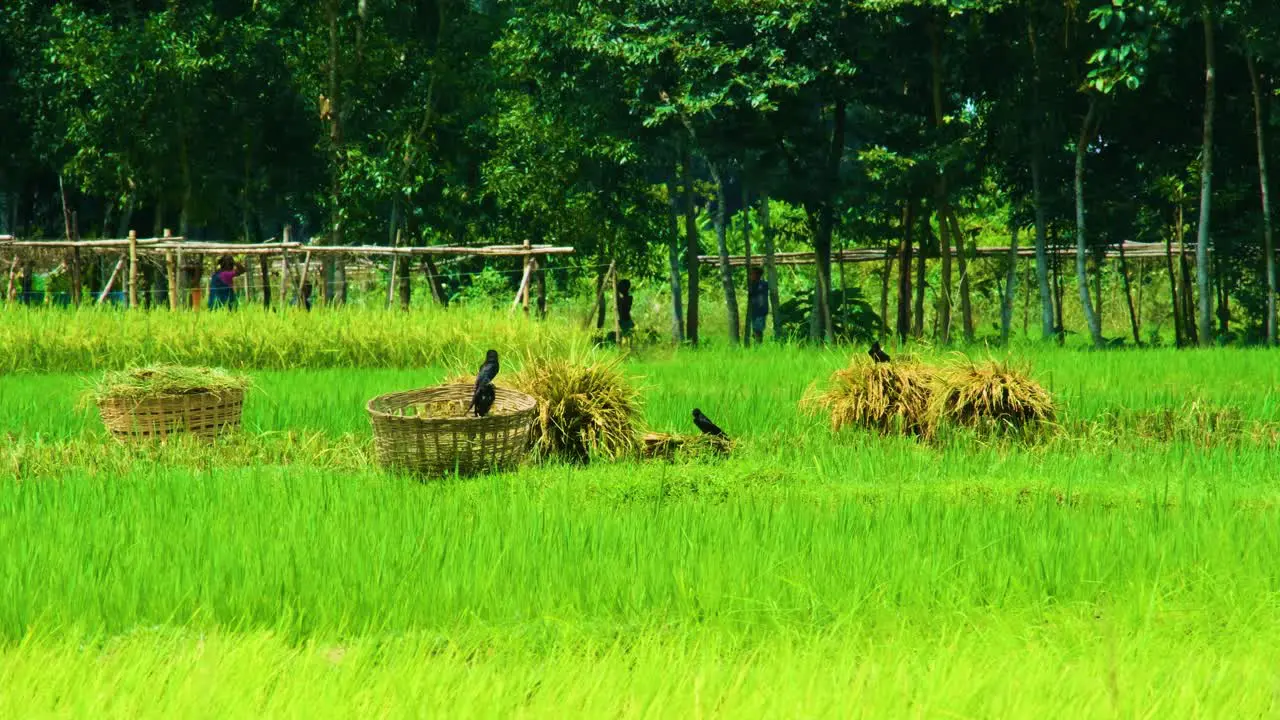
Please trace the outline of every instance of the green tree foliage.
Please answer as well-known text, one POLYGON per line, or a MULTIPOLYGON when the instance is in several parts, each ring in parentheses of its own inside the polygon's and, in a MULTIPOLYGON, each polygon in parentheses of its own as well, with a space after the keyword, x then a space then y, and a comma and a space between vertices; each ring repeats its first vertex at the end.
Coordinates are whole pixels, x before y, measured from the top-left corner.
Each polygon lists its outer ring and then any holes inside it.
POLYGON ((699 267, 695 255, 746 251, 735 230, 749 217, 759 237, 782 238, 750 209, 767 198, 800 220, 784 239, 817 253, 807 287, 788 288, 789 309, 804 308, 810 339, 835 340, 852 321, 837 252, 851 246, 883 248, 897 263, 874 270, 884 289, 875 315, 888 315, 895 293, 899 334, 951 339, 953 302, 966 340, 976 334, 973 308, 1013 286, 1004 272, 975 261, 975 238, 1005 243, 1010 222, 1034 240, 1041 335, 1063 333, 1059 249, 1074 249, 1075 288, 1094 343, 1108 342, 1091 283, 1103 273, 1119 273, 1132 306, 1131 269, 1103 252, 1129 240, 1168 242, 1168 302, 1179 342, 1276 335, 1275 268, 1267 172, 1280 20, 1263 0, 1092 0, 1049 4, 1020 0, 767 0, 509 0, 197 0, 181 3, 158 0, 9 0, 0 7, 0 227, 29 235, 61 235, 60 178, 86 233, 170 227, 196 237, 261 240, 291 223, 332 243, 562 243, 578 248, 571 271, 595 277, 612 261, 632 276, 670 279, 675 334, 697 340, 700 295, 724 299, 729 325, 737 330, 741 274, 699 267), (1213 56, 1215 84, 1206 88, 1206 62, 1213 56), (928 300, 939 323, 925 325, 928 300))

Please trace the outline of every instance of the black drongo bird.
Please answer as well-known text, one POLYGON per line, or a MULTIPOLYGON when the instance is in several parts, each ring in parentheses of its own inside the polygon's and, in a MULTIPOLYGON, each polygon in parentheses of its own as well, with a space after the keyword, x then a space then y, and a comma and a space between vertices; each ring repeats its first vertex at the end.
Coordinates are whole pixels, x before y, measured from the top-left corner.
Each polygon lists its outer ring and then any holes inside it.
POLYGON ((886 363, 890 362, 890 357, 882 350, 878 341, 872 343, 868 353, 875 363, 886 363))
POLYGON ((695 424, 704 434, 728 439, 723 430, 716 425, 699 409, 695 408, 692 412, 693 419, 695 424))
POLYGON ((484 383, 476 388, 473 394, 471 406, 474 410, 477 417, 485 417, 495 402, 495 386, 491 383, 484 383))
POLYGON ((498 353, 494 350, 488 350, 484 362, 477 373, 476 382, 476 389, 487 383, 492 383, 499 371, 499 366, 498 353))

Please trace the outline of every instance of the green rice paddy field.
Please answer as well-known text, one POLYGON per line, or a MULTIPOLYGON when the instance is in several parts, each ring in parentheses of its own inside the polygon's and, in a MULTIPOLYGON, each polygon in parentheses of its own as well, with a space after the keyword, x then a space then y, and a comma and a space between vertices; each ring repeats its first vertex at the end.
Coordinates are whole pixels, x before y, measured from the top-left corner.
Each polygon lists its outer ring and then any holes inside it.
POLYGON ((566 321, 539 326, 472 315, 321 313, 284 320, 267 316, 0 312, 0 454, 0 717, 1002 717, 1270 717, 1280 715, 1280 363, 1263 350, 1093 352, 1029 346, 989 352, 1014 358, 1055 394, 1060 412, 1057 430, 1031 444, 951 432, 933 443, 830 429, 796 407, 807 386, 847 363, 849 351, 781 347, 642 350, 622 367, 642 387, 646 427, 687 433, 689 409, 700 407, 740 441, 732 459, 665 463, 544 464, 498 475, 424 483, 377 470, 363 403, 376 394, 427 385, 480 360, 489 342, 501 351, 582 352, 577 334, 566 321), (209 447, 183 442, 132 449, 111 441, 79 396, 100 369, 160 359, 241 367, 253 378, 243 432, 209 447))

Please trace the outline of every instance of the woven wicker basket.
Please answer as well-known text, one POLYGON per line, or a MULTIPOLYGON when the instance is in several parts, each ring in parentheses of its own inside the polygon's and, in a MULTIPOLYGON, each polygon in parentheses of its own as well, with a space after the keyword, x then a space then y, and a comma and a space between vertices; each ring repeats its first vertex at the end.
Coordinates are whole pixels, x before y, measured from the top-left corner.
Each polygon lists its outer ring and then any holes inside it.
POLYGON ((418 417, 412 410, 419 405, 458 404, 464 409, 470 402, 474 386, 467 384, 448 384, 435 387, 379 396, 369 401, 367 408, 373 428, 377 458, 385 468, 410 471, 425 476, 437 476, 454 473, 467 475, 489 470, 508 468, 518 463, 529 449, 537 401, 529 395, 505 388, 496 388, 495 402, 489 414, 481 418, 471 416, 431 418, 418 417))
POLYGON ((211 440, 221 433, 240 427, 244 394, 241 389, 216 392, 204 392, 142 399, 114 397, 106 397, 97 402, 104 425, 118 439, 162 438, 177 433, 188 434, 204 440, 211 440))

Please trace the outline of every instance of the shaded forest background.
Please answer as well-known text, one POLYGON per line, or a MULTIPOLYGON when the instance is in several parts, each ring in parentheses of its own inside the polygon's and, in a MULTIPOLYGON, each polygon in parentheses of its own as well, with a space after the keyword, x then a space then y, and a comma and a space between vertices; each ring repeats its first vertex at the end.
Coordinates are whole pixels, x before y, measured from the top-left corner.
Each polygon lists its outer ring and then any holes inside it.
MULTIPOLYGON (((1231 341, 1276 342, 1275 273, 1267 172, 1280 45, 1280 17, 1266 0, 1029 1, 973 0, 753 1, 465 0, 5 0, 0 18, 0 234, 54 238, 69 232, 63 200, 85 238, 171 228, 189 239, 263 241, 290 226, 304 239, 330 244, 470 244, 535 242, 575 246, 579 255, 560 274, 591 282, 608 263, 665 288, 672 339, 698 342, 700 317, 722 313, 731 341, 739 339, 742 272, 697 265, 697 254, 755 253, 780 283, 767 258, 776 250, 812 250, 817 261, 803 284, 772 300, 777 329, 826 341, 851 336, 850 307, 874 315, 875 331, 948 343, 994 331, 1008 338, 1015 293, 1029 293, 1041 337, 1062 337, 1065 315, 1096 345, 1105 345, 1102 278, 1123 288, 1133 343, 1145 341, 1133 300, 1136 282, 1162 294, 1172 339, 1181 345, 1231 341), (879 271, 880 307, 848 289, 833 250, 882 247, 891 261, 879 271), (1125 242, 1165 243, 1158 284, 1104 251, 1125 242), (1036 249, 1029 269, 974 260, 976 246, 1014 243, 1036 249)), ((325 268, 325 295, 341 298, 334 268, 325 268)))

